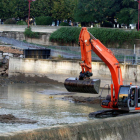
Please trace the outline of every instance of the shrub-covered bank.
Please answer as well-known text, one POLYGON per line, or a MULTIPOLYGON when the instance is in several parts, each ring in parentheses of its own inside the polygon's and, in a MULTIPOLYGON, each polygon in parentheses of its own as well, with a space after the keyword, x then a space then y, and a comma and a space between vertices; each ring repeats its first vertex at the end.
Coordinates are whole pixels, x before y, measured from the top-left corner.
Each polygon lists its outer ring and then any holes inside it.
POLYGON ((78 43, 79 34, 81 30, 81 28, 73 27, 63 27, 61 28, 56 31, 52 33, 49 39, 51 39, 49 40, 53 42, 64 43, 78 43))
MULTIPOLYGON (((140 38, 140 33, 135 31, 127 31, 118 29, 114 29, 98 28, 88 28, 89 32, 92 34, 104 44, 106 45, 108 44, 112 44, 116 43, 120 46, 127 42, 128 43, 130 44, 131 43, 133 44, 135 40, 140 38)), ((54 42, 63 43, 78 43, 79 33, 80 35, 81 28, 75 27, 63 27, 59 29, 51 34, 50 39, 50 41, 54 42)))

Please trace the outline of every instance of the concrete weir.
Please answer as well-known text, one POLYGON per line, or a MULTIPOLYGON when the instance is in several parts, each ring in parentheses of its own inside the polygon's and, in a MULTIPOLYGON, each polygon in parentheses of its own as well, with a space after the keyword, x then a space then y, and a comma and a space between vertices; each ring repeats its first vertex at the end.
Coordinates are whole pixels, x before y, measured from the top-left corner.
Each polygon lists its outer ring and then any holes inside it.
POLYGON ((25 131, 12 133, 2 134, 0 136, 0 140, 20 140, 18 139, 25 140, 136 140, 140 139, 140 114, 134 114, 136 115, 131 115, 118 117, 112 118, 101 119, 93 120, 86 122, 73 124, 67 125, 56 126, 45 128, 38 129, 34 130, 25 131))

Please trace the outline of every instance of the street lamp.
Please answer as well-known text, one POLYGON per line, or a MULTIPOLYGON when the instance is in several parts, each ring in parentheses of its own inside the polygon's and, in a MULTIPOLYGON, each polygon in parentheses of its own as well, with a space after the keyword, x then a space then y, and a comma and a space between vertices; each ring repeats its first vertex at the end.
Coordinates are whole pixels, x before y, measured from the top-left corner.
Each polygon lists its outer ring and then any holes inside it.
POLYGON ((29 25, 30 13, 30 4, 32 1, 36 1, 34 0, 28 0, 29 4, 29 8, 28 17, 28 27, 29 29, 29 25))
POLYGON ((133 0, 138 2, 138 32, 139 30, 139 22, 140 10, 140 0, 133 0))

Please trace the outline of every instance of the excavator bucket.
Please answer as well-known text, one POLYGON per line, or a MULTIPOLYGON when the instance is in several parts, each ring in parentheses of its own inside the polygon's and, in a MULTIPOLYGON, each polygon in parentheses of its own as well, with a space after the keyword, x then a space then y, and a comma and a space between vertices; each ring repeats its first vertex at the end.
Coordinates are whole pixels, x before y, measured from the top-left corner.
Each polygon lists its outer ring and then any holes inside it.
POLYGON ((92 79, 80 80, 76 78, 72 77, 71 77, 67 79, 66 79, 64 83, 65 88, 70 92, 74 92, 87 93, 97 94, 99 93, 100 83, 100 79, 92 79))

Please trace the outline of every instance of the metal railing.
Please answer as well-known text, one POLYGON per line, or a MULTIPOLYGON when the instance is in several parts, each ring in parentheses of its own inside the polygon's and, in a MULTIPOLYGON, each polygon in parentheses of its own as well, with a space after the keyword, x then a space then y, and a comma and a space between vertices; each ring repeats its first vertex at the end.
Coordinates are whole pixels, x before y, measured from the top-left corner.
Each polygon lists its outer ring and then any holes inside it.
MULTIPOLYGON (((110 49, 114 54, 117 59, 120 63, 124 63, 135 64, 140 63, 140 55, 138 55, 134 54, 134 50, 132 49, 120 49, 110 48, 110 49)), ((46 48, 48 48, 53 49, 51 50, 59 51, 59 52, 62 57, 66 57, 67 55, 67 58, 74 58, 81 59, 81 52, 80 47, 75 47, 71 46, 73 47, 67 46, 50 46, 46 48)), ((92 50, 92 60, 95 61, 93 60, 98 61, 102 61, 92 50)))

